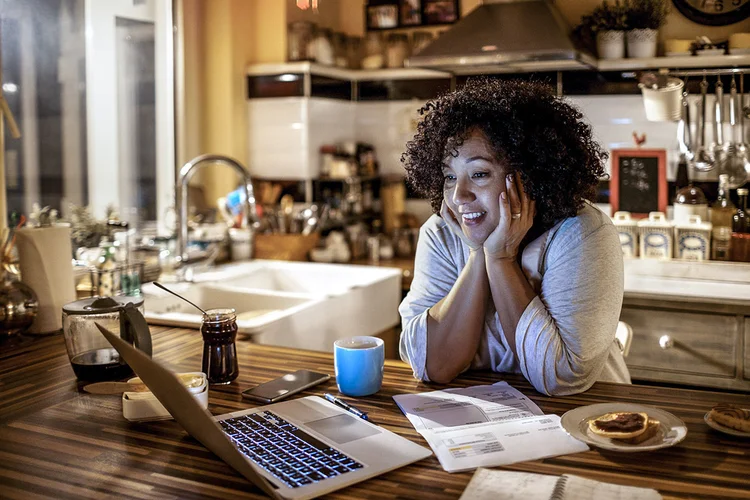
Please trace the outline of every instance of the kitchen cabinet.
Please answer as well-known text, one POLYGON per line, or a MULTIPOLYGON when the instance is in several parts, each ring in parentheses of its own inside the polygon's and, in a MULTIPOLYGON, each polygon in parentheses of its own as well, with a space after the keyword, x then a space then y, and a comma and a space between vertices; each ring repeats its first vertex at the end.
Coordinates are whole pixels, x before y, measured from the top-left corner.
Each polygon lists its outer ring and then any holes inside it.
POLYGON ((750 305, 746 301, 736 300, 699 298, 626 292, 620 319, 633 328, 633 338, 630 352, 626 360, 633 380, 641 380, 745 391, 750 391, 750 305))

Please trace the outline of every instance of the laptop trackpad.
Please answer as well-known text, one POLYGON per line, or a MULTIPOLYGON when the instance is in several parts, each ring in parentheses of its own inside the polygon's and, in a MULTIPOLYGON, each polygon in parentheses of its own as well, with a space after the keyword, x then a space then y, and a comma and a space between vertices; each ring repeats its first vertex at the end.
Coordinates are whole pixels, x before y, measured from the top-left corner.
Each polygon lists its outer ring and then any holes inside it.
POLYGON ((347 414, 342 414, 304 423, 306 426, 341 445, 380 433, 377 429, 370 426, 360 421, 360 419, 347 414))

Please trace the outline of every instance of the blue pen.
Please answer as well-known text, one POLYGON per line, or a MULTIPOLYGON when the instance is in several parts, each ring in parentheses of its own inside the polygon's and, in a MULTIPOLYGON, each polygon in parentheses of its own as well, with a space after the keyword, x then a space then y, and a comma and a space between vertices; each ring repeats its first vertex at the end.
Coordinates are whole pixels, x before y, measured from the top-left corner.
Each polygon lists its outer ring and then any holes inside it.
POLYGON ((367 413, 363 412, 355 407, 332 395, 328 393, 324 393, 324 398, 330 402, 359 417, 365 420, 369 420, 368 419, 367 413))

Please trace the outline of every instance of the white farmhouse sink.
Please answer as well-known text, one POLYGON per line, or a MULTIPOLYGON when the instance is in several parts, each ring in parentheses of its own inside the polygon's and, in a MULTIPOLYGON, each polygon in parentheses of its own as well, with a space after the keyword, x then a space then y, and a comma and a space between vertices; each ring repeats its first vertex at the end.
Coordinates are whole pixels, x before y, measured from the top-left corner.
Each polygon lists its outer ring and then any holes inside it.
MULTIPOLYGON (((399 318, 397 309, 401 298, 400 269, 346 265, 256 260, 245 263, 222 266, 196 275, 193 283, 173 283, 170 288, 192 300, 203 308, 230 307, 237 310, 240 338, 252 337, 252 342, 325 351, 331 351, 335 339, 355 335, 375 335, 398 324, 399 318)), ((200 328, 201 314, 189 305, 151 285, 145 285, 144 289, 146 318, 149 323, 200 328)))

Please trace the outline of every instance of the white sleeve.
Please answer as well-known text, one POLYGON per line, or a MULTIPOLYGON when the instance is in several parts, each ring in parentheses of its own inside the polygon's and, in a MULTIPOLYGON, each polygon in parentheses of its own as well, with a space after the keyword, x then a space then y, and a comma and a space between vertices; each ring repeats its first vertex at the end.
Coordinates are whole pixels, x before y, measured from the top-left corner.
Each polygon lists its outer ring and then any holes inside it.
POLYGON ((547 268, 543 276, 540 295, 534 298, 522 315, 515 331, 518 357, 521 371, 539 392, 550 395, 566 395, 585 391, 596 381, 605 365, 614 339, 622 304, 624 285, 623 257, 615 227, 606 223, 582 239, 576 234, 567 234, 550 249, 547 268))
POLYGON ((414 274, 410 290, 398 309, 402 320, 402 329, 399 350, 401 359, 411 365, 416 379, 429 381, 426 371, 427 329, 427 320, 428 310, 447 295, 457 280, 458 274, 450 249, 452 242, 445 239, 448 228, 429 220, 420 230, 415 259, 414 274))

